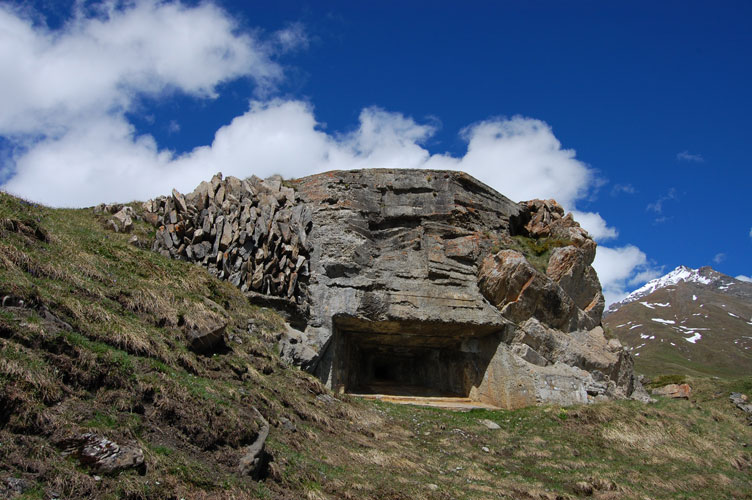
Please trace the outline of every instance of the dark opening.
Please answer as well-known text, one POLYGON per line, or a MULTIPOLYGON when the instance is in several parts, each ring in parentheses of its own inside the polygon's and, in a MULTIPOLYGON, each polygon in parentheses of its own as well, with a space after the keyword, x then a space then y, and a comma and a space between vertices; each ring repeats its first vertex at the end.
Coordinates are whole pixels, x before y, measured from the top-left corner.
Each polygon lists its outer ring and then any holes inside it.
POLYGON ((374 365, 373 374, 373 379, 379 381, 395 381, 395 376, 394 372, 390 369, 390 365, 385 361, 381 361, 374 365))
POLYGON ((478 384, 483 375, 487 362, 477 349, 470 348, 478 345, 478 340, 471 338, 367 332, 340 332, 342 353, 339 365, 338 379, 346 392, 360 394, 376 394, 423 397, 467 397, 472 387, 478 384))

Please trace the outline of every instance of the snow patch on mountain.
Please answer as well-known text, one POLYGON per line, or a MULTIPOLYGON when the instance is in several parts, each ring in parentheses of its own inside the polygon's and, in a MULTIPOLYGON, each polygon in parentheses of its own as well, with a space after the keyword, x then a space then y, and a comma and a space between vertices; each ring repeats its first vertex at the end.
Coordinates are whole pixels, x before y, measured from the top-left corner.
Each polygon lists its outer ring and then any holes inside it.
POLYGON ((696 333, 691 337, 683 339, 686 340, 686 341, 694 344, 695 343, 702 338, 702 335, 698 333, 694 332, 696 333))
MULTIPOLYGON (((679 266, 668 274, 650 281, 634 291, 621 301, 610 305, 608 309, 612 311, 625 304, 636 301, 650 294, 659 289, 677 285, 682 282, 692 282, 704 285, 708 285, 712 283, 717 284, 724 292, 735 283, 726 281, 719 281, 715 274, 721 275, 709 268, 693 269, 686 266, 679 266)), ((661 307, 666 307, 659 303, 655 303, 651 304, 643 300, 642 304, 651 309, 656 306, 661 307)), ((698 296, 693 295, 691 300, 696 301, 698 296)))
POLYGON ((651 317, 652 321, 660 323, 673 325, 676 322, 673 320, 667 320, 659 318, 652 318, 651 317))
POLYGON ((694 282, 702 284, 710 284, 711 279, 702 275, 698 269, 694 269, 684 266, 679 266, 668 274, 650 281, 627 296, 621 303, 631 302, 649 294, 658 289, 677 284, 681 282, 694 282))

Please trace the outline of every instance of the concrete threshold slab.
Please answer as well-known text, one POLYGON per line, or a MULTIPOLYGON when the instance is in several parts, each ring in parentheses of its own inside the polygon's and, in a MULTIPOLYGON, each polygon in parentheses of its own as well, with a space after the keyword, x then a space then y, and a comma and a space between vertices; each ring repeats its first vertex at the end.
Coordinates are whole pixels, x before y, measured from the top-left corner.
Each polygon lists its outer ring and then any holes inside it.
POLYGON ((402 404, 446 409, 458 411, 468 411, 474 409, 480 409, 497 410, 501 408, 495 406, 461 397, 424 397, 406 396, 382 394, 368 394, 348 393, 349 395, 365 399, 376 400, 397 404, 402 404))

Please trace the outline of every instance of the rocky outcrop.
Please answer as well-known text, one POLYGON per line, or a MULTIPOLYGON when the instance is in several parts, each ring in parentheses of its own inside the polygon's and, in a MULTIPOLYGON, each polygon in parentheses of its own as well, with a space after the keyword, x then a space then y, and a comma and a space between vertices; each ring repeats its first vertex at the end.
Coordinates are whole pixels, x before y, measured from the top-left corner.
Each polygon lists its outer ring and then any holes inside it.
POLYGON ((105 221, 105 226, 115 232, 130 232, 133 228, 133 220, 138 218, 134 212, 133 208, 129 206, 120 204, 101 204, 93 208, 96 215, 105 215, 112 214, 112 218, 105 221))
POLYGON ((632 358, 617 341, 607 341, 599 324, 604 302, 597 276, 592 267, 596 244, 554 200, 515 203, 463 172, 385 169, 329 172, 282 183, 280 178, 240 180, 218 176, 186 196, 176 192, 145 205, 159 226, 153 249, 170 256, 198 262, 218 277, 230 280, 256 300, 273 295, 298 305, 297 323, 279 336, 283 356, 317 374, 331 388, 341 391, 411 391, 462 396, 503 407, 516 407, 543 402, 582 403, 600 398, 643 394, 632 372, 632 358))
POLYGON ((669 384, 664 386, 656 388, 651 391, 653 395, 657 395, 675 399, 688 399, 691 394, 691 387, 687 384, 669 384))
POLYGON ((551 327, 567 331, 592 328, 600 324, 600 317, 582 310, 558 283, 545 274, 538 272, 525 258, 523 254, 515 250, 502 250, 496 254, 487 257, 481 264, 479 276, 479 284, 484 297, 502 311, 503 315, 514 322, 518 323, 534 317, 551 327))
POLYGON ((255 407, 254 412, 261 423, 261 427, 257 437, 253 443, 247 447, 242 458, 240 460, 238 468, 238 472, 244 476, 250 476, 256 479, 260 479, 265 476, 270 457, 265 450, 265 446, 270 430, 270 426, 268 422, 255 407))
POLYGON ((737 408, 741 410, 746 414, 747 418, 749 424, 752 425, 752 405, 749 401, 748 396, 741 393, 735 392, 730 395, 731 401, 737 408))

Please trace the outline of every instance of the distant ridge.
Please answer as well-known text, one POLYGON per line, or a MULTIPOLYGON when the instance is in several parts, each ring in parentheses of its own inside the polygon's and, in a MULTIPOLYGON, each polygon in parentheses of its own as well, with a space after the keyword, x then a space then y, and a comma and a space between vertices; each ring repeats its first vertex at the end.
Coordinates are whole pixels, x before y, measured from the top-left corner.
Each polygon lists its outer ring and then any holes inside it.
POLYGON ((745 292, 745 289, 752 290, 750 284, 716 271, 707 265, 696 270, 686 266, 680 265, 676 269, 661 277, 652 280, 632 292, 626 297, 620 301, 610 305, 604 314, 609 314, 626 304, 637 301, 657 290, 684 282, 715 286, 718 290, 732 293, 737 292, 752 299, 752 291, 745 292))
POLYGON ((644 285, 619 302, 612 304, 605 313, 604 325, 632 350, 638 370, 648 373, 684 372, 739 376, 752 373, 752 283, 741 281, 706 266, 699 269, 680 266, 671 272, 644 285))

